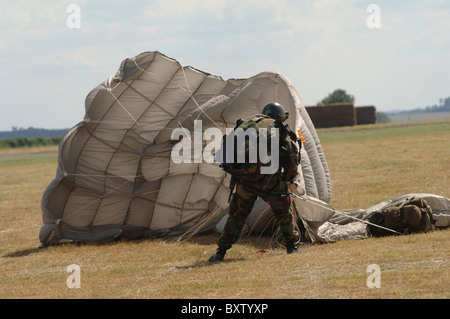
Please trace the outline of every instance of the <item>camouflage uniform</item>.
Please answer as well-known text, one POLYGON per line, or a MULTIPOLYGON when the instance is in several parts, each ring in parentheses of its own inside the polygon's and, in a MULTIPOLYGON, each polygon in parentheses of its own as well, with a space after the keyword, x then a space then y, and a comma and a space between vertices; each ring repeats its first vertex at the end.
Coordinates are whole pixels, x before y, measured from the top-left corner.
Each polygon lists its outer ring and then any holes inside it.
POLYGON ((278 171, 274 174, 260 174, 258 166, 260 164, 234 170, 230 170, 224 169, 232 174, 237 180, 236 190, 232 197, 229 210, 229 217, 225 226, 221 237, 218 242, 219 249, 227 250, 238 240, 245 222, 252 209, 255 202, 258 196, 269 204, 278 223, 281 232, 286 242, 291 244, 295 243, 299 240, 299 236, 293 214, 292 203, 291 197, 287 195, 287 183, 293 181, 298 174, 297 168, 300 162, 300 158, 299 147, 296 141, 292 140, 292 136, 283 124, 264 115, 259 115, 254 118, 240 124, 239 127, 246 129, 250 127, 267 128, 270 134, 270 128, 274 127, 279 129, 280 163, 278 171))
POLYGON ((375 211, 369 218, 369 222, 375 225, 367 225, 370 234, 375 237, 388 236, 393 234, 393 232, 374 226, 379 225, 403 234, 423 232, 429 232, 435 229, 434 224, 435 222, 433 218, 432 209, 424 199, 414 197, 410 198, 407 198, 402 204, 394 205, 380 211, 375 211))

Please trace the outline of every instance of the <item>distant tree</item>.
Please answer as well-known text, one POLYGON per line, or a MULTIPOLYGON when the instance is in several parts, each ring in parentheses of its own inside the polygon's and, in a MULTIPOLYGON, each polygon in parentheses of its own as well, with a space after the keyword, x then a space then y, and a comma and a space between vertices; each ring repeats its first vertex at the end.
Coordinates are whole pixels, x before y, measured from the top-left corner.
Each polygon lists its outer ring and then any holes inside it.
POLYGON ((8 147, 14 148, 18 146, 17 144, 17 140, 15 139, 6 139, 5 141, 5 145, 10 146, 8 147))
POLYGON ((448 98, 443 99, 445 98, 441 98, 440 101, 439 99, 440 105, 438 106, 448 108, 450 107, 450 97, 446 97, 448 98))
POLYGON ((60 137, 52 137, 48 139, 47 139, 50 144, 53 145, 58 145, 60 142, 62 138, 60 137))
POLYGON ((342 89, 337 89, 331 93, 321 101, 316 104, 321 105, 322 105, 334 103, 353 103, 354 105, 355 100, 354 96, 346 93, 346 91, 342 89))
POLYGON ((31 142, 28 138, 24 137, 18 137, 20 138, 16 138, 17 144, 19 147, 30 146, 31 146, 31 142))
POLYGON ((382 112, 376 112, 376 123, 390 123, 391 121, 391 120, 388 115, 382 112))
POLYGON ((436 105, 428 106, 424 108, 419 108, 398 112, 396 113, 401 114, 422 113, 447 112, 450 112, 450 97, 446 97, 448 98, 440 98, 439 101, 439 105, 436 105))
POLYGON ((29 140, 31 141, 31 145, 34 146, 43 146, 48 145, 48 140, 41 137, 36 137, 29 140))

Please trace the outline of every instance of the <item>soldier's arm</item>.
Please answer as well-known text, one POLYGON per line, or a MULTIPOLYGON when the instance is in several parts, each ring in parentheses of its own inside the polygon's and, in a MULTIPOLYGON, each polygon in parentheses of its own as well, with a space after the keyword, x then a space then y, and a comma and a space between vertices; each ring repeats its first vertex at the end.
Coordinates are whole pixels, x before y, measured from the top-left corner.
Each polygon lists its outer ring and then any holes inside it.
POLYGON ((288 134, 282 134, 284 135, 281 142, 280 155, 280 161, 283 168, 284 169, 283 176, 285 180, 291 182, 297 177, 298 173, 297 169, 301 159, 300 156, 300 152, 301 144, 297 142, 296 136, 292 136, 291 131, 289 131, 288 134))

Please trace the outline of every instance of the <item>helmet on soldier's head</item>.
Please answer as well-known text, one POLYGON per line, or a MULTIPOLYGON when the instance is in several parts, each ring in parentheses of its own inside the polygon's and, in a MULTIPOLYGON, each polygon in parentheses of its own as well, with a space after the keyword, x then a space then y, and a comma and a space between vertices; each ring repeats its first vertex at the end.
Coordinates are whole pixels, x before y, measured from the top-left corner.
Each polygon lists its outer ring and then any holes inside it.
POLYGON ((405 205, 402 211, 403 215, 403 219, 407 222, 409 230, 418 230, 420 226, 422 218, 422 214, 420 208, 414 205, 405 205))
POLYGON ((272 118, 279 121, 283 122, 288 118, 289 114, 289 113, 285 111, 284 107, 280 104, 276 102, 272 102, 265 105, 262 111, 262 114, 267 115, 272 118))

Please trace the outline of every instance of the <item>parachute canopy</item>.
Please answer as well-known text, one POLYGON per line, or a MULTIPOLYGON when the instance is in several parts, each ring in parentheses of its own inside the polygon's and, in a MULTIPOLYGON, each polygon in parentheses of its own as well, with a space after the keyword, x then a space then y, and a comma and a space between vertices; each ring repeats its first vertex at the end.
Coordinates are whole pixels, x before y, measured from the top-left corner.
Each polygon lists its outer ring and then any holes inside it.
MULTIPOLYGON (((293 131, 300 130, 304 138, 299 186, 308 196, 329 203, 331 195, 331 182, 325 157, 314 127, 295 87, 285 76, 275 72, 264 72, 247 79, 223 79, 188 66, 183 68, 177 61, 158 52, 146 52, 122 62, 117 73, 93 89, 86 98, 84 120, 72 128, 61 141, 56 177, 47 188, 42 197, 43 224, 40 234, 41 244, 48 245, 64 241, 96 241, 118 237, 133 238, 180 234, 196 227, 201 231, 214 227, 225 214, 228 206, 229 177, 214 161, 197 160, 212 138, 203 134, 208 128, 218 128, 224 135, 227 128, 234 128, 236 120, 257 115, 268 102, 278 102, 290 113, 287 123, 293 131), (182 141, 190 140, 202 150, 195 148, 182 156, 183 161, 174 161, 172 153, 182 138, 173 131, 185 128, 182 141)), ((255 207, 266 208, 263 203, 255 207)))

